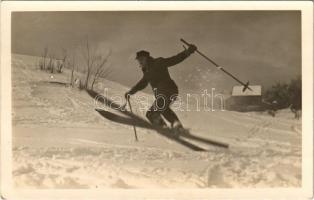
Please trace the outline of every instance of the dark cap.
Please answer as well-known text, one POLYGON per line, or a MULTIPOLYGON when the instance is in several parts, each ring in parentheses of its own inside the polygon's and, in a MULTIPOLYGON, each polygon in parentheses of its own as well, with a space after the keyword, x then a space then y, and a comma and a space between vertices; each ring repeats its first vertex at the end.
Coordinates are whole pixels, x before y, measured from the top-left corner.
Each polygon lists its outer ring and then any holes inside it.
POLYGON ((138 59, 140 57, 149 57, 150 55, 151 54, 147 51, 143 50, 139 51, 136 53, 136 59, 138 59))

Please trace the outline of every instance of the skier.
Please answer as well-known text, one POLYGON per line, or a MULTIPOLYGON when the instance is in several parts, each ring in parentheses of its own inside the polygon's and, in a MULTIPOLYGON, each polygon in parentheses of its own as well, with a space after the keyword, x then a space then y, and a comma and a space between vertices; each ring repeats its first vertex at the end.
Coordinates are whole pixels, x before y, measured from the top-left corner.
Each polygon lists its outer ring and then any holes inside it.
POLYGON ((125 98, 127 99, 138 91, 144 89, 149 83, 154 91, 155 100, 153 104, 146 113, 146 116, 148 119, 154 126, 159 127, 166 128, 167 126, 161 115, 168 121, 170 122, 172 128, 178 133, 185 130, 182 124, 170 106, 176 99, 178 95, 178 88, 174 81, 171 78, 168 69, 168 67, 178 64, 184 60, 197 50, 197 47, 194 45, 189 45, 188 49, 185 48, 185 50, 174 56, 167 58, 155 58, 151 57, 149 52, 144 50, 138 51, 136 54, 136 58, 139 63, 141 69, 143 73, 142 79, 133 87, 129 91, 125 93, 125 98))

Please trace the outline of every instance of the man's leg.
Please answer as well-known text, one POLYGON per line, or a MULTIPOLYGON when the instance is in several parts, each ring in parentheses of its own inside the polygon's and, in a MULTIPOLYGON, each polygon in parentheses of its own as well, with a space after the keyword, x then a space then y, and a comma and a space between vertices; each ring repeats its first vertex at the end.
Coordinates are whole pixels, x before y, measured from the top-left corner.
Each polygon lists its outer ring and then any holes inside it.
POLYGON ((172 127, 181 126, 183 125, 181 123, 174 111, 169 107, 161 113, 166 120, 170 122, 172 127))
POLYGON ((167 127, 167 125, 164 120, 163 120, 161 116, 161 112, 158 106, 157 105, 157 100, 155 100, 153 104, 150 108, 146 113, 146 116, 151 123, 151 124, 161 127, 167 127))
POLYGON ((171 123, 171 127, 176 129, 183 128, 182 124, 179 119, 175 112, 170 108, 171 104, 177 99, 177 92, 173 92, 175 93, 169 93, 171 94, 167 96, 165 104, 165 109, 161 111, 162 116, 168 121, 171 123))

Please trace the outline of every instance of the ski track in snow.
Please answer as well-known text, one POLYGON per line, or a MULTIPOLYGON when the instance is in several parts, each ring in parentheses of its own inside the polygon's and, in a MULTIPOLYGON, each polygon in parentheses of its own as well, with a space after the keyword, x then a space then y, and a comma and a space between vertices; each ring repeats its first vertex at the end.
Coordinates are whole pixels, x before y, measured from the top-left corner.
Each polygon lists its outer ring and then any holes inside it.
MULTIPOLYGON (((108 121, 94 111, 95 106, 93 101, 86 92, 49 83, 51 81, 64 83, 69 82, 69 71, 65 69, 62 74, 51 74, 38 70, 36 64, 39 59, 32 56, 12 55, 13 119, 13 175, 15 186, 21 188, 177 188, 238 188, 251 187, 255 188, 272 187, 301 187, 301 122, 292 118, 293 114, 288 112, 281 112, 278 117, 273 118, 265 114, 257 113, 217 112, 213 113, 199 112, 178 113, 180 117, 196 135, 230 143, 230 149, 226 149, 210 146, 206 152, 195 152, 150 130, 138 128, 139 143, 134 142, 132 127, 108 121)), ((123 94, 127 88, 111 81, 104 80, 105 85, 113 89, 111 94, 123 94)), ((136 112, 143 117, 145 113, 136 112)))

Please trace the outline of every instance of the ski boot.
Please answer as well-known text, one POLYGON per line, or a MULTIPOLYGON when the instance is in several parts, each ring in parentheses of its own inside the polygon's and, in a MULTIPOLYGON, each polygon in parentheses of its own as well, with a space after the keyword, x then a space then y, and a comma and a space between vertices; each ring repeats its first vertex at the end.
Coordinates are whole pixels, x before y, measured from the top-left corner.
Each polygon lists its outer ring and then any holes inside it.
POLYGON ((146 114, 146 116, 150 122, 153 126, 154 128, 159 129, 167 129, 168 127, 164 120, 163 120, 159 114, 153 113, 154 114, 148 113, 150 114, 146 114))
POLYGON ((172 131, 175 137, 177 137, 184 134, 189 134, 189 129, 184 128, 180 121, 174 121, 176 122, 172 123, 172 131))

